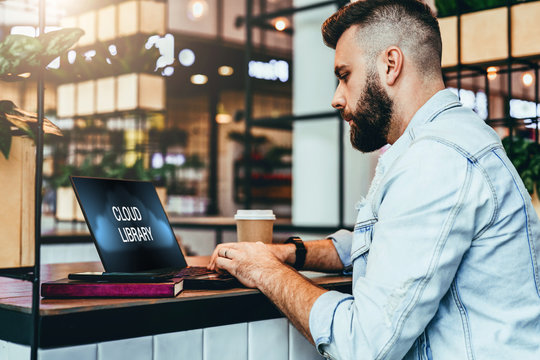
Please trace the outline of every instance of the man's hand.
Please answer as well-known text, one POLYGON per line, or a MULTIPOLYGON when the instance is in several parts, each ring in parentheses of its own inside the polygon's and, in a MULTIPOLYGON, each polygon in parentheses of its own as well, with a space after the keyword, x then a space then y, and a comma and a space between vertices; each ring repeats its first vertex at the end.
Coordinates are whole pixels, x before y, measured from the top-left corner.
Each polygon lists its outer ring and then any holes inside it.
POLYGON ((227 243, 218 245, 211 257, 208 269, 213 270, 225 270, 234 276, 245 286, 253 288, 258 287, 264 276, 273 270, 282 266, 285 259, 279 259, 276 255, 280 256, 283 252, 276 249, 272 250, 272 246, 268 246, 260 242, 253 243, 247 242, 241 243, 227 243))
POLYGON ((285 262, 294 262, 295 245, 291 244, 267 245, 260 242, 253 243, 247 242, 227 243, 218 245, 211 257, 208 269, 213 270, 226 270, 234 276, 247 287, 257 288, 273 302, 305 336, 309 341, 313 343, 309 328, 309 316, 311 308, 318 297, 327 291, 315 285, 288 266, 284 265, 285 262))

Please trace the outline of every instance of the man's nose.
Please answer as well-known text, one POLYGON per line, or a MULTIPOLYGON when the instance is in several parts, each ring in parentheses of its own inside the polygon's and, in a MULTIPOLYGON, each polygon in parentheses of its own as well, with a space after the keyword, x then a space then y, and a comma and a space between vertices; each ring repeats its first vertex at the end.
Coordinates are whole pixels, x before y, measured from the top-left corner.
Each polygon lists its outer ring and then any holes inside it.
POLYGON ((332 107, 338 110, 344 109, 346 104, 346 102, 342 92, 340 88, 340 86, 338 86, 334 94, 334 96, 332 100, 332 107))

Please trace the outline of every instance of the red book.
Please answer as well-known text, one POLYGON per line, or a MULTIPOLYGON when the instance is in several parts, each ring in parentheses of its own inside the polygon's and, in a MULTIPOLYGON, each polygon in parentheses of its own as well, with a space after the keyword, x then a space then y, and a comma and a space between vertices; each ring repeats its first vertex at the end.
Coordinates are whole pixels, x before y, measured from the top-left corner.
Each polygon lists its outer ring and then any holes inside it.
POLYGON ((147 298, 174 297, 183 290, 183 278, 172 279, 168 282, 156 283, 126 283, 104 282, 88 282, 65 279, 47 282, 41 284, 41 296, 48 298, 90 298, 101 297, 106 298, 115 297, 138 298, 147 298))

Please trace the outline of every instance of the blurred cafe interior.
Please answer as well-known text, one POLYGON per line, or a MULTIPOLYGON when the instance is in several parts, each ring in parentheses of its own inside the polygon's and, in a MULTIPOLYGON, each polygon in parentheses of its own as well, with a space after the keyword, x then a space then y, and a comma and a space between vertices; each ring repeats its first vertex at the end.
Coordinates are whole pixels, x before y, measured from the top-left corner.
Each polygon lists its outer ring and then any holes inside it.
MULTIPOLYGON (((0 100, 3 107, 12 104, 26 117, 39 112, 39 79, 44 83, 43 114, 59 130, 44 132, 42 162, 37 164, 34 157, 21 162, 17 175, 11 169, 1 137, 0 172, 4 203, 2 233, 34 225, 23 220, 33 217, 35 197, 27 195, 33 191, 36 168, 42 172, 40 232, 41 264, 100 261, 70 183, 69 175, 146 180, 154 184, 185 255, 210 255, 217 243, 236 241, 233 217, 238 209, 272 209, 277 217, 274 229, 274 242, 283 241, 293 234, 308 240, 321 238, 338 229, 355 225, 355 204, 366 195, 382 149, 366 155, 350 147, 348 126, 330 104, 336 85, 333 66, 333 51, 323 44, 320 29, 322 22, 348 0, 9 0, 0 0, 0 100), (69 48, 60 50, 42 66, 34 65, 30 38, 36 39, 63 29, 62 37, 47 39, 61 44, 77 34, 66 30, 81 29, 85 32, 69 48), (45 2, 44 34, 40 34, 40 1, 45 2)), ((497 131, 534 199, 536 178, 540 177, 540 166, 531 170, 523 151, 528 143, 538 142, 540 34, 540 1, 470 1, 426 0, 438 14, 443 42, 443 69, 446 86, 458 94, 463 105, 471 108, 497 131)), ((17 136, 13 136, 10 158, 17 159, 17 136)), ((7 109, 0 106, 3 118, 7 109)))
MULTIPOLYGON (((278 241, 293 233, 305 232, 308 238, 324 236, 329 230, 354 224, 356 202, 366 194, 381 151, 363 155, 349 147, 348 127, 330 105, 336 82, 333 72, 333 51, 323 45, 319 27, 326 17, 349 1, 283 0, 124 0, 81 1, 47 0, 43 35, 61 29, 81 29, 85 32, 71 47, 49 61, 44 70, 44 116, 59 128, 61 135, 45 133, 43 146, 41 224, 44 263, 99 260, 69 181, 70 175, 147 180, 153 182, 185 251, 194 255, 209 255, 217 242, 235 241, 234 228, 224 226, 239 208, 271 208, 282 225, 275 234, 278 241)), ((458 93, 463 104, 473 109, 505 138, 537 140, 538 64, 539 45, 534 41, 537 1, 465 1, 459 9, 454 1, 431 1, 427 1, 438 14, 443 41, 443 67, 447 87, 458 93)), ((0 0, 0 41, 11 35, 39 36, 38 0, 0 0)), ((18 68, 18 73, 2 72, 0 98, 28 112, 37 113, 37 85, 39 70, 18 68)), ((1 54, 9 59, 8 45, 1 54)))

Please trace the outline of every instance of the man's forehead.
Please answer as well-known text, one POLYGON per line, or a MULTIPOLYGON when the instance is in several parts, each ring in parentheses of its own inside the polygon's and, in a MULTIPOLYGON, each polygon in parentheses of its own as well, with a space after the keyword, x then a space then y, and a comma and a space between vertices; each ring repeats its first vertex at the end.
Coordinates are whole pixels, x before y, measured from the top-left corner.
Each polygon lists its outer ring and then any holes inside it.
POLYGON ((335 67, 341 66, 345 63, 350 63, 353 59, 357 59, 364 54, 357 40, 358 25, 354 25, 347 29, 342 35, 339 39, 336 45, 335 54, 335 67))
POLYGON ((336 45, 336 50, 340 47, 347 47, 353 44, 357 46, 358 47, 359 46, 358 41, 358 31, 361 27, 358 25, 352 25, 342 33, 336 45))

